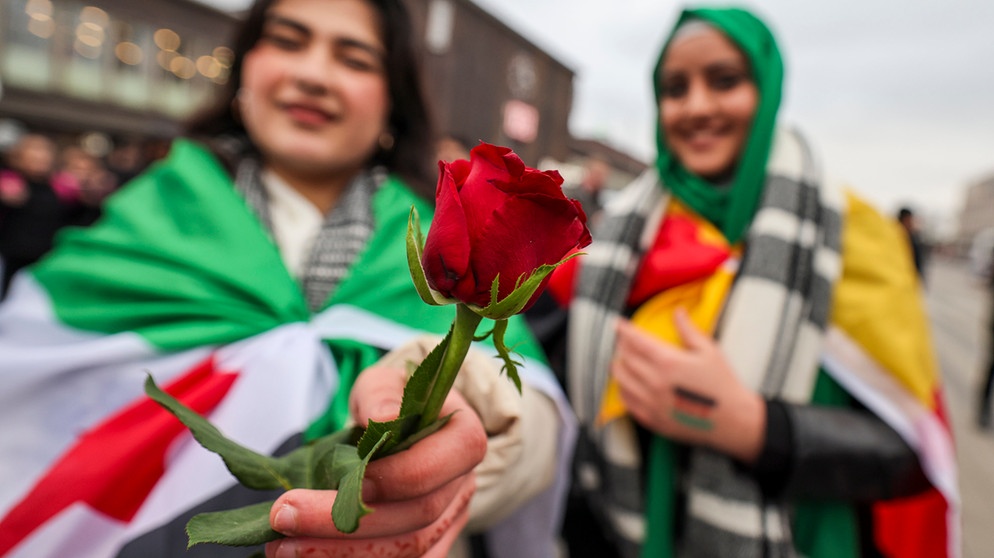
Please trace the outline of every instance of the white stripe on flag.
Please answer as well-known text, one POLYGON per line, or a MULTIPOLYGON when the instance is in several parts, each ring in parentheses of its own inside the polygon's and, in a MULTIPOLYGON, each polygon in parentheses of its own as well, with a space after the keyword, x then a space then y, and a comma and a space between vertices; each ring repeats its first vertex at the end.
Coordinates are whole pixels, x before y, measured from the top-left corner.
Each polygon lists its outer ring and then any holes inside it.
POLYGON ((830 327, 826 334, 822 362, 827 372, 850 393, 900 434, 909 445, 918 452, 925 473, 931 483, 943 496, 947 505, 947 531, 949 551, 948 556, 954 558, 961 555, 960 506, 955 450, 950 432, 933 412, 922 405, 887 373, 853 340, 837 327, 830 327))
POLYGON ((15 290, 0 308, 0 445, 0 510, 5 511, 22 498, 80 433, 102 420, 109 412, 133 401, 143 394, 142 383, 146 369, 160 371, 157 381, 166 381, 204 359, 210 353, 206 349, 161 356, 140 336, 129 333, 105 336, 70 329, 56 321, 47 296, 28 274, 21 274, 15 290))

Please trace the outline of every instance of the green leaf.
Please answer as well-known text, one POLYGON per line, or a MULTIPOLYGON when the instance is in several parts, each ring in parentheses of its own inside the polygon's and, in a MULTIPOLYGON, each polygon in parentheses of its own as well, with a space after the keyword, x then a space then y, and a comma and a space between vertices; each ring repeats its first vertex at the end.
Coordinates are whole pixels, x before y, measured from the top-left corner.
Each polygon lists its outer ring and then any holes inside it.
POLYGON ((197 514, 187 523, 186 530, 188 537, 188 548, 200 543, 213 543, 231 546, 252 546, 266 543, 284 537, 280 533, 270 528, 269 517, 270 510, 275 500, 229 510, 197 514))
MULTIPOLYGON (((279 458, 262 455, 242 446, 226 437, 215 427, 203 417, 160 389, 149 374, 145 383, 145 391, 149 397, 161 405, 177 417, 191 432, 196 440, 205 448, 219 455, 231 473, 246 487, 261 490, 282 488, 289 489, 294 487, 290 480, 293 463, 303 455, 290 455, 279 458)), ((302 447, 294 452, 307 450, 302 447)))
POLYGON ((545 279, 555 268, 576 256, 582 255, 582 253, 573 253, 555 264, 539 266, 527 279, 518 278, 515 289, 502 300, 497 301, 498 284, 499 276, 494 279, 491 290, 491 301, 485 308, 471 307, 474 312, 481 316, 495 320, 504 320, 513 315, 520 313, 525 306, 545 279))
POLYGON ((376 453, 380 446, 392 437, 392 432, 384 432, 382 436, 367 455, 356 463, 352 468, 341 480, 332 510, 332 518, 336 528, 344 533, 353 533, 358 527, 360 518, 370 513, 373 510, 366 506, 362 500, 362 483, 368 462, 376 453))
POLYGON ((390 449, 381 449, 374 458, 377 459, 400 452, 409 448, 419 441, 438 431, 450 420, 454 413, 444 416, 429 424, 420 430, 408 436, 403 440, 391 445, 390 449))
POLYGON ((368 458, 377 447, 382 451, 388 450, 416 431, 421 414, 402 416, 396 419, 386 422, 369 421, 368 427, 359 442, 357 449, 359 458, 368 458), (389 441, 381 443, 381 440, 385 434, 390 434, 389 441))
POLYGON ((340 447, 354 447, 358 434, 359 428, 341 430, 321 437, 312 441, 308 444, 296 449, 285 457, 288 462, 287 473, 293 488, 332 489, 337 488, 338 478, 331 478, 328 471, 322 470, 322 461, 329 453, 333 454, 340 447))
POLYGON ((423 414, 428 397, 438 377, 444 356, 453 336, 453 330, 451 326, 449 331, 439 344, 422 360, 408 380, 405 386, 399 416, 419 415, 423 414))
POLYGON ((417 291, 422 300, 428 304, 437 306, 451 304, 459 301, 447 298, 429 286, 421 261, 423 252, 424 240, 421 232, 419 216, 416 209, 412 204, 409 220, 406 243, 407 247, 407 258, 411 276, 417 291))
POLYGON ((337 444, 329 450, 323 453, 317 458, 314 472, 315 482, 313 488, 337 490, 340 486, 341 480, 359 464, 360 459, 356 445, 337 444))
POLYGON ((513 360, 511 352, 507 347, 504 341, 504 336, 508 324, 506 319, 501 320, 496 320, 493 332, 493 342, 499 356, 503 361, 502 373, 506 371, 509 378, 514 384, 520 394, 522 390, 522 385, 521 380, 517 371, 517 366, 521 366, 521 362, 513 360))

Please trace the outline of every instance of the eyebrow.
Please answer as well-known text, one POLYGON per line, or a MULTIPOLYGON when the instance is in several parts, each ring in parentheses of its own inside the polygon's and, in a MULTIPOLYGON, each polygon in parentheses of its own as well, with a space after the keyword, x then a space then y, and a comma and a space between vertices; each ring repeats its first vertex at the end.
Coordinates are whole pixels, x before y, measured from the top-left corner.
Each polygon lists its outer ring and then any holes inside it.
MULTIPOLYGON (((358 39, 350 37, 343 37, 334 39, 335 44, 340 47, 350 48, 354 48, 366 51, 380 59, 385 58, 386 54, 384 50, 368 42, 358 39)), ((283 26, 288 27, 300 33, 310 37, 314 34, 309 27, 299 21, 276 14, 269 14, 265 20, 265 25, 283 26)))
POLYGON ((295 20, 278 15, 272 14, 266 16, 264 23, 266 25, 276 25, 289 27, 304 34, 310 35, 311 33, 310 29, 303 24, 295 20))
MULTIPOLYGON (((728 69, 739 70, 749 72, 749 65, 747 61, 730 58, 720 60, 707 64, 704 68, 705 71, 711 71, 728 69)), ((665 79, 683 74, 684 70, 668 71, 664 69, 660 71, 660 79, 665 79)))

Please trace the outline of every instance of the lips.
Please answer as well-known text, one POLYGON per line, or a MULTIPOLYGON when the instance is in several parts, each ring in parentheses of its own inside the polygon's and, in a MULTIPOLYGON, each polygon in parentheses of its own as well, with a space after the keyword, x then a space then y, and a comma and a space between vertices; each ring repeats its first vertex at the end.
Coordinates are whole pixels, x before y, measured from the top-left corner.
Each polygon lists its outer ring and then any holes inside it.
POLYGON ((308 126, 319 126, 333 121, 337 119, 337 115, 327 111, 320 107, 312 104, 300 103, 287 103, 282 105, 282 108, 293 121, 300 124, 308 126))
POLYGON ((701 129, 687 130, 680 134, 681 137, 688 147, 696 151, 705 151, 711 149, 719 142, 728 136, 728 130, 724 128, 709 128, 701 129))

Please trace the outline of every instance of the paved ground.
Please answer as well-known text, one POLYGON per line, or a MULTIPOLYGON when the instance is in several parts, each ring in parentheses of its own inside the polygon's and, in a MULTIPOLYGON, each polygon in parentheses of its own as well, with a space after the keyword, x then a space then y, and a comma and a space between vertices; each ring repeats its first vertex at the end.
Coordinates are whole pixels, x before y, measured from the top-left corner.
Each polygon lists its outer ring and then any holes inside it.
POLYGON ((989 291, 975 278, 970 275, 964 262, 937 258, 932 261, 927 273, 927 295, 936 346, 943 371, 947 399, 956 439, 962 500, 963 558, 988 558, 994 556, 994 431, 980 431, 975 424, 975 405, 982 373, 987 362, 990 312, 992 305, 989 291))

